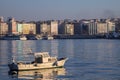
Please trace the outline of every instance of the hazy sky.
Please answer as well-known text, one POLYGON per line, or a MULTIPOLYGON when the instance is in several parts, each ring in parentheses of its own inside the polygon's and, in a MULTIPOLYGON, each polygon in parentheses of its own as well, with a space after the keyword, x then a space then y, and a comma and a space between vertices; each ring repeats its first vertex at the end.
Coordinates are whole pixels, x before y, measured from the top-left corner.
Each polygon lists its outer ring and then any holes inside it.
POLYGON ((10 17, 15 17, 15 19, 20 20, 29 20, 27 21, 34 20, 47 20, 54 19, 58 20, 63 19, 88 19, 97 18, 116 17, 120 17, 120 0, 0 0, 0 16, 2 16, 6 18, 12 16, 10 17))

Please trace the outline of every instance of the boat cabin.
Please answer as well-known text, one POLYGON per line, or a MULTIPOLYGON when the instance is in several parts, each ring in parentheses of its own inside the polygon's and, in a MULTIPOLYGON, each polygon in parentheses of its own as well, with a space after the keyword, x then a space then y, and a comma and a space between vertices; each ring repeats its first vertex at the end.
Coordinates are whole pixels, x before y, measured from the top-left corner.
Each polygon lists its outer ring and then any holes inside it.
POLYGON ((44 63, 52 61, 56 61, 56 57, 50 57, 48 52, 38 52, 40 53, 36 53, 34 54, 35 58, 35 63, 44 63))

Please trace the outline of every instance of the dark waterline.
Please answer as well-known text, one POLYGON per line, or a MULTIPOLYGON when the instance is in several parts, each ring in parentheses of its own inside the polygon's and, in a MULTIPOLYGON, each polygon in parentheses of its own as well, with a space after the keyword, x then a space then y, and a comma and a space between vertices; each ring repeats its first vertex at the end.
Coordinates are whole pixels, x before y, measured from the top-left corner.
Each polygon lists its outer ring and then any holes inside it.
MULTIPOLYGON (((116 40, 92 39, 88 39, 78 40, 80 39, 75 40, 69 39, 71 40, 39 40, 33 41, 35 40, 23 41, 16 40, 10 41, 0 41, 0 76, 1 80, 19 80, 42 79, 48 79, 67 80, 120 80, 120 40, 116 40), (19 72, 18 75, 12 75, 14 76, 8 75, 9 68, 8 70, 7 64, 9 63, 12 56, 16 56, 16 60, 22 60, 27 59, 24 57, 29 57, 29 56, 21 56, 23 55, 27 52, 28 48, 31 48, 33 52, 46 51, 50 52, 50 55, 54 56, 63 57, 67 57, 69 58, 67 62, 66 63, 64 68, 52 69, 47 70, 29 71, 19 72)), ((32 57, 30 55, 30 61, 31 59, 32 61, 32 57)))

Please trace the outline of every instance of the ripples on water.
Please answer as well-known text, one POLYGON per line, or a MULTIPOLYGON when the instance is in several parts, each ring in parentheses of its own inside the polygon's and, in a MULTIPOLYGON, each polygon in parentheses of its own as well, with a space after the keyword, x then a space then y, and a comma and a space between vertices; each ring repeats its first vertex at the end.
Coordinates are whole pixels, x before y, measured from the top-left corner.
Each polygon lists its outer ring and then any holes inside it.
MULTIPOLYGON (((33 79, 45 79, 63 80, 120 80, 120 41, 118 40, 100 40, 96 39, 86 40, 74 40, 70 39, 72 40, 40 40, 18 41, 0 41, 0 76, 1 80, 13 80, 11 79, 18 80, 23 80, 28 79, 26 80, 33 79), (9 63, 12 56, 16 56, 16 60, 22 60, 27 59, 24 57, 30 57, 28 56, 21 56, 23 55, 27 52, 28 48, 31 48, 33 52, 46 51, 50 52, 50 55, 54 56, 63 57, 67 57, 69 58, 65 65, 65 67, 60 69, 39 70, 37 71, 29 71, 19 72, 18 75, 8 75, 9 68, 8 70, 7 64, 9 63)), ((31 55, 30 58, 31 59, 32 59, 31 55)))

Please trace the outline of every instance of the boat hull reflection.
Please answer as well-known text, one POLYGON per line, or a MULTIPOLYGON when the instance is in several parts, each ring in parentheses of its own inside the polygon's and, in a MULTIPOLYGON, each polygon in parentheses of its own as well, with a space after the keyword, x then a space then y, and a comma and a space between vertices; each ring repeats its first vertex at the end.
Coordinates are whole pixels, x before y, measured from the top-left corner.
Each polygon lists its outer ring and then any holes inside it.
POLYGON ((55 68, 53 69, 45 69, 37 70, 23 71, 19 71, 16 73, 17 72, 13 73, 15 72, 9 72, 9 76, 10 74, 12 78, 25 79, 53 79, 57 76, 61 75, 65 75, 65 68, 55 68))

